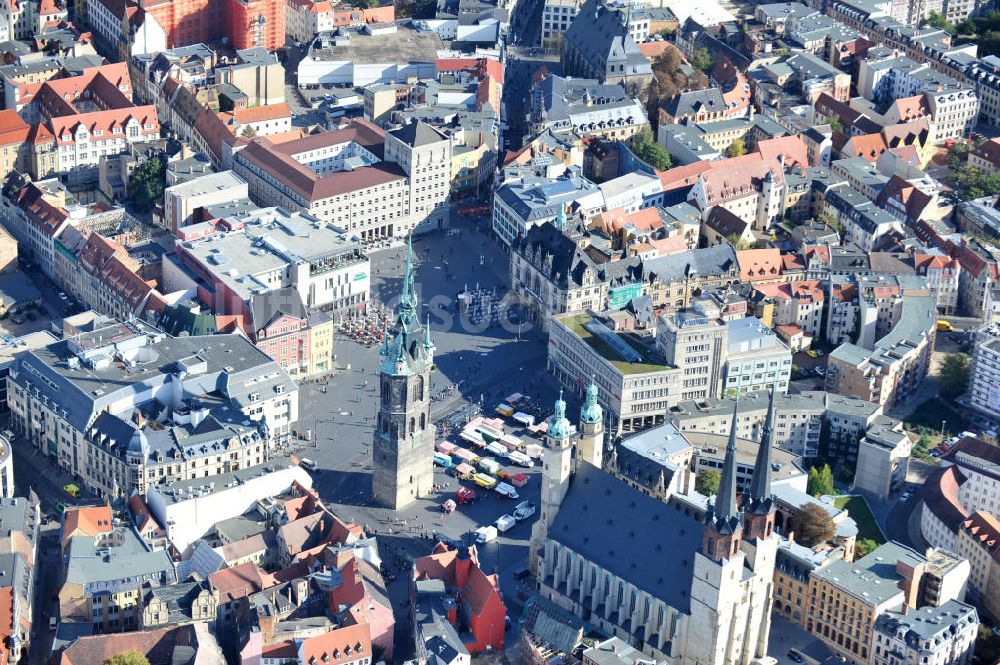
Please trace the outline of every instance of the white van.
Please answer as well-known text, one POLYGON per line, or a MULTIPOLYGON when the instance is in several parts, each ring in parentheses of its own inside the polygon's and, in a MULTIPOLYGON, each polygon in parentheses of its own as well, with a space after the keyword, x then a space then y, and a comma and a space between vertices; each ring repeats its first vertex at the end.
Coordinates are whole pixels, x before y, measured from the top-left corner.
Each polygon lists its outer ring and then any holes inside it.
POLYGON ((318 467, 315 461, 308 458, 302 458, 300 461, 301 466, 311 471, 316 471, 318 467))
POLYGON ((487 526, 479 527, 475 532, 475 541, 479 544, 483 544, 495 541, 498 535, 498 531, 496 527, 491 525, 492 526, 487 526))
POLYGON ((502 496, 513 499, 520 498, 515 488, 508 483, 500 482, 494 488, 496 492, 502 496))
POLYGON ((486 450, 494 455, 498 457, 503 458, 507 457, 509 454, 507 447, 502 444, 498 442, 491 442, 486 446, 486 450))
POLYGON ((519 466, 530 468, 534 467, 534 462, 529 456, 522 452, 518 451, 512 451, 508 457, 511 462, 519 466))
POLYGON ((500 533, 504 533, 515 525, 517 522, 516 518, 510 515, 503 515, 495 521, 494 525, 500 533))

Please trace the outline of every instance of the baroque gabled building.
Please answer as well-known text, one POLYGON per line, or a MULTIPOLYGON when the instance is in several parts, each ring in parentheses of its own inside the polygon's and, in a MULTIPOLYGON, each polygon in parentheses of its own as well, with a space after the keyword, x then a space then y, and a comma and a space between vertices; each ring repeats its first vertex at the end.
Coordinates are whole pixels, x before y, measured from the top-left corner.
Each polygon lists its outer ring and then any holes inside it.
POLYGON ((423 330, 418 318, 418 300, 414 287, 414 271, 411 239, 407 249, 406 271, 397 311, 395 331, 391 341, 387 337, 380 354, 380 399, 376 430, 374 434, 372 492, 376 501, 397 510, 430 493, 433 481, 434 427, 430 419, 430 373, 432 369, 434 346, 431 340, 429 323, 423 330))

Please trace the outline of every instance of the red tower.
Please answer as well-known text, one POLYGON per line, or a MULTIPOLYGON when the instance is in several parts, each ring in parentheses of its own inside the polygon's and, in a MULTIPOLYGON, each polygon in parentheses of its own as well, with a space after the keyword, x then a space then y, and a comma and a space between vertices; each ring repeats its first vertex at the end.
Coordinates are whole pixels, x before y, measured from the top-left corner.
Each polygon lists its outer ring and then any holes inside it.
POLYGON ((285 2, 281 0, 225 0, 226 33, 235 49, 245 49, 259 46, 269 51, 275 51, 284 46, 285 38, 285 2))

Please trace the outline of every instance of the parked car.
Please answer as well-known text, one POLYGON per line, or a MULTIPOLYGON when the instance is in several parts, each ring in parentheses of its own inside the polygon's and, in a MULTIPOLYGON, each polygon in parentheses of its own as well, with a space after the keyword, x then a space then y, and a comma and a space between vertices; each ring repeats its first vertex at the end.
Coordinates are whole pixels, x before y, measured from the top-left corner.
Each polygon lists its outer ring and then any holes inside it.
POLYGON ((803 658, 795 649, 790 649, 787 653, 787 657, 794 662, 799 663, 803 663, 803 658))
POLYGON ((69 299, 66 293, 62 291, 58 291, 58 296, 60 299, 65 301, 69 299))

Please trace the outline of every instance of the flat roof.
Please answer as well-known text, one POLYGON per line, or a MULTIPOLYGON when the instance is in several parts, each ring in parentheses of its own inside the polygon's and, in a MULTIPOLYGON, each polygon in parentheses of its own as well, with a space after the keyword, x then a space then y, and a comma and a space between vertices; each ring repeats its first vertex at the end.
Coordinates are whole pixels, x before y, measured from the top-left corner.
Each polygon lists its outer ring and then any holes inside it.
POLYGON ((314 42, 306 57, 321 61, 351 61, 356 64, 367 64, 393 62, 400 64, 415 62, 436 62, 438 50, 443 49, 443 43, 437 33, 432 31, 422 32, 403 26, 398 26, 396 31, 370 35, 357 31, 347 31, 348 44, 336 45, 337 38, 328 33, 321 35, 314 42), (329 46, 316 48, 314 44, 323 43, 324 38, 328 40, 329 46))
POLYGON ((557 321, 562 324, 571 332, 585 342, 604 359, 624 374, 637 374, 667 370, 671 368, 655 350, 639 343, 634 334, 628 334, 611 331, 614 335, 626 345, 634 350, 641 356, 641 360, 636 362, 628 362, 606 342, 595 335, 583 326, 595 320, 593 316, 583 314, 557 317, 557 321))

